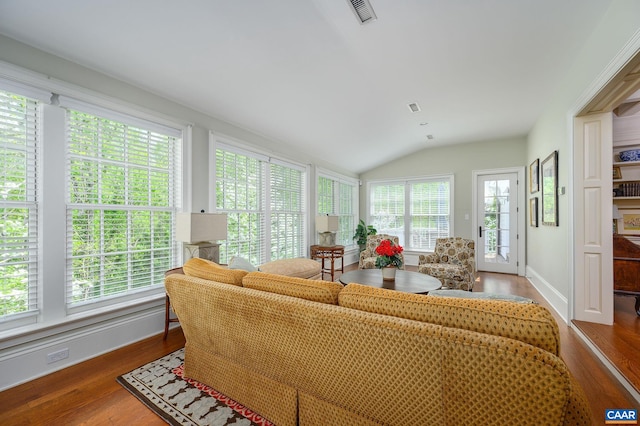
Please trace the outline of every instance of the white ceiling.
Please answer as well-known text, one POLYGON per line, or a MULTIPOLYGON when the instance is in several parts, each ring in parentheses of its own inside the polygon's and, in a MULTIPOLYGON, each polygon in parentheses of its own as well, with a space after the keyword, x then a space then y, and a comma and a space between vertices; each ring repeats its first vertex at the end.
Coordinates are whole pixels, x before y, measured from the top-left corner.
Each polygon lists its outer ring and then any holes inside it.
POLYGON ((99 1, 77 0, 0 0, 0 33, 4 35, 143 88, 207 114, 235 124, 340 167, 358 173, 427 147, 526 135, 572 63, 574 56, 612 2, 605 0, 370 0, 378 20, 361 26, 346 0, 171 0, 121 0, 99 1), (407 105, 417 101, 422 111, 412 114, 407 105))

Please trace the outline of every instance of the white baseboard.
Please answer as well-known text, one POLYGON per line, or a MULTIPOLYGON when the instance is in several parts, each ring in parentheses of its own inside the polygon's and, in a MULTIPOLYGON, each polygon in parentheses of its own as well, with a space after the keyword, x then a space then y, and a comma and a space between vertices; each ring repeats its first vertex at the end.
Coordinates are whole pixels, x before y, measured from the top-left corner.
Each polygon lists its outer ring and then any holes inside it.
POLYGON ((164 329, 164 304, 107 321, 60 333, 52 332, 50 336, 14 347, 0 352, 0 391, 7 389, 65 368, 143 339, 161 333, 164 329), (64 350, 68 350, 68 357, 52 363, 47 363, 47 355, 58 352, 64 350))
POLYGON ((564 296, 548 282, 534 270, 530 266, 526 266, 526 277, 536 289, 559 315, 563 319, 565 323, 569 324, 569 309, 568 298, 564 296))

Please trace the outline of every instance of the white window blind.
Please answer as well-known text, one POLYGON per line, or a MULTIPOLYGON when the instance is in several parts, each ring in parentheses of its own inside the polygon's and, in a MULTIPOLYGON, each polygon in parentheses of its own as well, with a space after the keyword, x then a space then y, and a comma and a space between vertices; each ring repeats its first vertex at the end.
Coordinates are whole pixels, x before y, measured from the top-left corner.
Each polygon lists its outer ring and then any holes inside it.
POLYGON ((40 134, 38 101, 12 93, 0 91, 0 322, 28 313, 37 311, 38 264, 37 259, 38 235, 37 152, 40 134))
POLYGON ((115 297, 124 297, 162 286, 165 272, 174 265, 174 216, 180 201, 181 139, 175 134, 158 133, 158 127, 138 121, 133 125, 78 110, 67 109, 67 305, 74 306, 90 303, 107 302, 115 297))
POLYGON ((304 243, 305 223, 305 173, 298 169, 278 164, 269 164, 270 180, 270 204, 271 240, 271 255, 270 260, 301 257, 305 256, 306 248, 304 243))
POLYGON ((339 218, 339 227, 336 236, 336 244, 348 246, 354 244, 352 237, 355 231, 355 218, 354 195, 357 183, 346 181, 331 176, 319 175, 317 189, 317 214, 337 215, 339 218))
POLYGON ((410 183, 409 190, 411 203, 409 233, 411 239, 408 247, 415 249, 434 250, 436 239, 450 236, 450 183, 446 180, 434 180, 429 181, 410 183))
POLYGON ((306 250, 305 237, 306 229, 306 200, 305 196, 306 174, 305 168, 223 144, 216 144, 215 153, 215 170, 216 210, 226 212, 228 216, 228 231, 227 240, 222 243, 220 256, 221 262, 227 262, 233 256, 242 256, 256 266, 270 260, 305 256, 306 250))
POLYGON ((371 185, 370 204, 370 224, 376 228, 378 234, 387 234, 399 236, 400 245, 405 246, 404 225, 405 203, 405 187, 404 183, 377 183, 371 185))
POLYGON ((401 244, 407 249, 422 250, 434 250, 436 238, 449 237, 451 228, 452 177, 429 178, 400 182, 382 182, 372 183, 370 189, 370 216, 371 224, 376 228, 378 233, 384 233, 398 236, 401 244))
POLYGON ((241 256, 248 260, 254 265, 258 265, 264 262, 266 257, 264 249, 265 237, 265 222, 266 210, 264 189, 264 173, 262 169, 262 161, 249 155, 221 149, 216 149, 215 183, 216 193, 216 210, 226 212, 228 216, 228 229, 227 238, 220 247, 220 259, 221 263, 227 263, 231 256, 241 256))

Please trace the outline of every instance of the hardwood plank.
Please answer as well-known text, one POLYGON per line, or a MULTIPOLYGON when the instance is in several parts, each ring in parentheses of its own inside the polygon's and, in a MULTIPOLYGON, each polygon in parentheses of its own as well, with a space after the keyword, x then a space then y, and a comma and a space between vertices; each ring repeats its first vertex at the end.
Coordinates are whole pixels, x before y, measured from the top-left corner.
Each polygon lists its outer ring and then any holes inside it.
POLYGON ((635 298, 626 296, 614 296, 614 325, 597 324, 581 321, 573 321, 576 325, 616 368, 620 374, 627 378, 636 391, 640 393, 640 364, 639 360, 640 346, 640 319, 634 311, 635 298))
MULTIPOLYGON (((26 425, 53 424, 76 425, 130 424, 163 425, 163 421, 115 381, 116 377, 178 349, 184 345, 184 336, 179 328, 170 331, 168 339, 163 342, 161 334, 5 391, 0 393, 0 416, 3 425, 26 425)), ((525 278, 503 274, 480 273, 474 290, 517 295, 532 298, 550 310, 558 322, 561 336, 561 355, 569 369, 585 391, 593 413, 595 426, 603 423, 604 410, 608 408, 640 408, 640 406, 582 341, 571 327, 564 323, 535 289, 525 278)), ((628 306, 620 306, 624 311, 619 321, 616 313, 616 325, 601 334, 603 343, 624 351, 629 350, 627 340, 637 339, 640 323, 628 311, 628 306), (619 336, 624 336, 625 343, 611 341, 619 336)), ((627 354, 628 364, 634 368, 638 368, 636 351, 627 354)), ((345 266, 345 272, 358 268, 357 264, 345 266)), ((416 267, 408 266, 408 270, 416 271, 416 267)), ((632 306, 634 298, 626 298, 632 306)))
POLYGON ((163 421, 115 381, 116 377, 183 347, 186 340, 180 328, 170 332, 166 341, 162 341, 162 335, 155 336, 21 385, 0 393, 0 417, 3 425, 17 425, 62 424, 67 425, 90 424, 94 425, 107 424, 128 424, 163 425, 163 421))

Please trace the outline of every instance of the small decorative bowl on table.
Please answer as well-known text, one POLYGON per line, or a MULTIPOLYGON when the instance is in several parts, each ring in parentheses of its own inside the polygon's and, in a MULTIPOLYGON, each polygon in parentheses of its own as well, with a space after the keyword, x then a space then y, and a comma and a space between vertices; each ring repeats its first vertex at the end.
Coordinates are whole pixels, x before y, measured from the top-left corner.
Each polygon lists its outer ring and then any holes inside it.
POLYGON ((640 149, 631 149, 633 150, 628 150, 622 151, 619 153, 620 159, 620 161, 624 162, 635 161, 640 161, 640 149))

